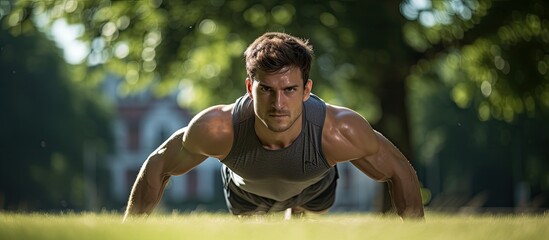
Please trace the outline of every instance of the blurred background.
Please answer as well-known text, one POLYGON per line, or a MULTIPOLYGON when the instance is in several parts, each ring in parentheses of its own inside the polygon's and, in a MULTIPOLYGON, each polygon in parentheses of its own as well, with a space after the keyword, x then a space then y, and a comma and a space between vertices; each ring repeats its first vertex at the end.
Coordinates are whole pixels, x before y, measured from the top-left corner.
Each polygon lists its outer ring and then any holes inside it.
MULTIPOLYGON (((155 148, 176 130, 187 125, 193 115, 210 105, 231 103, 245 93, 243 51, 257 37, 267 31, 283 31, 307 39, 314 45, 315 57, 311 74, 315 93, 330 103, 349 107, 360 113, 378 130, 388 137, 411 161, 423 186, 422 195, 427 208, 440 211, 495 212, 545 211, 549 206, 549 3, 542 0, 507 0, 299 1, 191 0, 173 1, 151 0, 0 0, 0 185, 0 211, 123 211, 131 186, 142 163, 155 148)), ((186 175, 172 178, 158 209, 168 211, 225 211, 218 159, 210 159, 186 175)), ((373 182, 348 164, 342 164, 335 211, 389 211, 390 203, 385 184, 373 182)))

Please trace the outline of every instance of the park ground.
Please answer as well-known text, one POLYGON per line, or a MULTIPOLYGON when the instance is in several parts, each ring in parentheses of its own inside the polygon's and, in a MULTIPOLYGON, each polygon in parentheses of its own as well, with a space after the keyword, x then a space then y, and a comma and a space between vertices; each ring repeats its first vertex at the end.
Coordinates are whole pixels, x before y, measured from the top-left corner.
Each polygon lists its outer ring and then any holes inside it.
POLYGON ((284 220, 282 214, 246 217, 240 218, 224 213, 185 213, 157 214, 144 218, 134 218, 123 223, 121 213, 18 213, 0 212, 0 239, 164 239, 274 239, 278 240, 295 239, 452 239, 546 239, 549 235, 549 213, 533 214, 455 214, 428 212, 424 221, 403 221, 396 216, 365 213, 335 213, 284 220))

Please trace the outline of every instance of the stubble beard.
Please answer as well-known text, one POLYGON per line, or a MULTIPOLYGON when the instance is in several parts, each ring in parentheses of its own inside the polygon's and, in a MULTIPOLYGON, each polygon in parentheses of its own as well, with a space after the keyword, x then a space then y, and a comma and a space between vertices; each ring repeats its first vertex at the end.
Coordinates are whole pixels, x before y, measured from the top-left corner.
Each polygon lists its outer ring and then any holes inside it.
POLYGON ((270 131, 277 133, 282 133, 290 129, 297 121, 302 115, 302 113, 300 113, 288 124, 287 125, 269 124, 265 123, 265 124, 270 131))

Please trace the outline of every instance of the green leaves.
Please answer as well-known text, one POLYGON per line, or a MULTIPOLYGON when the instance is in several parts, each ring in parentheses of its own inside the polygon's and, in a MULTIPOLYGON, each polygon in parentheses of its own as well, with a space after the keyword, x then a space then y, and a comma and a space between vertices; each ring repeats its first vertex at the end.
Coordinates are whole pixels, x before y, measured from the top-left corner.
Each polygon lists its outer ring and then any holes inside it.
MULTIPOLYGON (((545 52, 549 45, 549 23, 540 2, 531 5, 519 4, 512 1, 502 2, 481 1, 471 6, 472 14, 470 18, 453 17, 451 22, 458 23, 450 26, 441 22, 431 26, 421 26, 416 23, 407 23, 404 29, 409 43, 421 51, 438 53, 429 58, 430 72, 435 74, 437 79, 452 87, 450 95, 456 105, 462 108, 474 107, 478 109, 479 120, 485 121, 491 118, 512 122, 518 115, 525 114, 532 116, 536 114, 548 114, 549 108, 545 99, 548 94, 546 90, 549 79, 547 72, 548 58, 545 52), (437 45, 450 46, 440 49, 437 45), (449 34, 458 30, 460 34, 449 34), (412 28, 410 24, 416 24, 412 28)), ((416 71, 412 74, 420 78, 429 72, 416 71)), ((432 9, 427 11, 441 11, 432 9)))

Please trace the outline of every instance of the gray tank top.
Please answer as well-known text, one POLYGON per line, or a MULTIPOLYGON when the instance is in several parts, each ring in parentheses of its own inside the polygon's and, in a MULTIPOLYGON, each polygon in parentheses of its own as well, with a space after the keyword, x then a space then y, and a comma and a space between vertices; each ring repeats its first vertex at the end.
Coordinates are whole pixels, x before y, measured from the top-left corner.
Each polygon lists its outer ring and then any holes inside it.
POLYGON ((264 197, 279 201, 283 201, 299 194, 308 187, 324 179, 328 186, 336 175, 334 168, 330 167, 323 153, 321 146, 322 132, 326 111, 326 105, 319 97, 312 95, 304 104, 303 112, 302 131, 296 140, 288 147, 276 150, 265 149, 260 142, 255 132, 254 126, 255 118, 252 100, 246 95, 236 100, 233 112, 234 141, 230 152, 222 162, 229 168, 229 172, 232 182, 242 190, 264 197))

